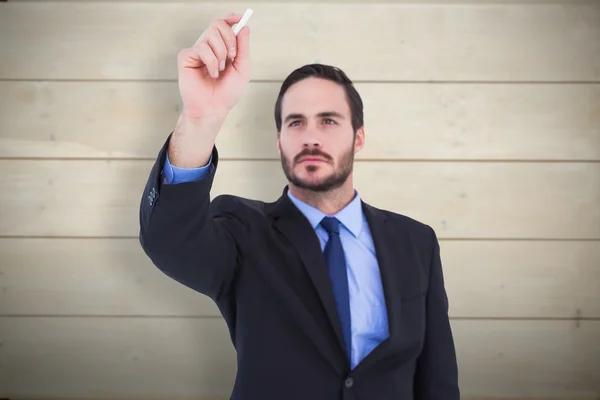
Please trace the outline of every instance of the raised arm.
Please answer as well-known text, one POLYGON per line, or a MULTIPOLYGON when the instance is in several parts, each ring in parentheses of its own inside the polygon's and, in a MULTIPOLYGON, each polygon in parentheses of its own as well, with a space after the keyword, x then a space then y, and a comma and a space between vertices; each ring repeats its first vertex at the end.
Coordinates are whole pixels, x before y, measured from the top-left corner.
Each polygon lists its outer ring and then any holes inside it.
POLYGON ((157 157, 145 186, 140 205, 140 230, 139 237, 142 248, 155 265, 166 274, 179 282, 216 300, 227 293, 234 278, 242 257, 247 227, 232 196, 220 196, 210 202, 210 192, 219 158, 215 145, 216 138, 228 114, 244 93, 250 78, 249 57, 249 27, 243 28, 236 37, 231 26, 240 20, 242 14, 231 14, 223 18, 213 21, 192 47, 181 50, 178 55, 178 82, 183 108, 174 130, 168 137, 157 157), (202 172, 191 174, 192 179, 174 181, 165 171, 173 167, 179 171, 188 170, 202 172))

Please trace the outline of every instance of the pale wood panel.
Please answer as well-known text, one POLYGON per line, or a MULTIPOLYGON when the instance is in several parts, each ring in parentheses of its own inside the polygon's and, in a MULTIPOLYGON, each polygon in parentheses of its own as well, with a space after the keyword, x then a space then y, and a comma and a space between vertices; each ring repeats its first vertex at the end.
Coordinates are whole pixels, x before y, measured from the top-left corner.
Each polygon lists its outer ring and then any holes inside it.
POLYGON ((0 315, 105 315, 128 316, 135 315, 192 316, 219 316, 219 310, 211 299, 180 284, 165 275, 153 265, 144 253, 137 239, 49 239, 1 238, 0 243, 0 315))
POLYGON ((447 289, 452 317, 551 318, 600 318, 600 242, 580 242, 480 241, 440 241, 441 254, 444 271, 445 284, 447 289))
MULTIPOLYGON (((598 81, 600 77, 600 4, 492 4, 478 5, 424 4, 348 4, 341 8, 336 4, 274 4, 260 3, 252 5, 256 12, 250 22, 252 32, 252 79, 283 79, 289 72, 305 63, 322 62, 339 66, 355 80, 418 80, 565 81, 598 81)), ((176 55, 179 49, 193 44, 209 21, 233 10, 242 11, 248 6, 244 3, 91 3, 5 3, 0 14, 0 51, 5 57, 0 66, 0 78, 27 79, 176 79, 176 55)))
MULTIPOLYGON (((0 239, 0 315, 107 315, 220 316, 218 309, 210 299, 193 291, 165 276, 145 257, 137 239, 13 239, 0 239)), ((600 242, 441 241, 442 259, 452 318, 488 317, 493 318, 600 318, 600 267, 600 242)))
POLYGON ((3 345, 0 349, 0 387, 5 396, 88 396, 98 398, 111 398, 136 395, 151 398, 169 397, 179 395, 225 395, 231 390, 235 369, 235 355, 225 323, 220 319, 89 318, 0 318, 0 339, 3 345))
MULTIPOLYGON (((8 396, 38 396, 43 394, 70 397, 91 395, 99 397, 137 396, 147 398, 228 394, 233 382, 235 371, 235 356, 225 324, 220 319, 96 318, 0 318, 0 386, 8 396)), ((462 391, 464 396, 529 397, 592 397, 600 395, 600 347, 596 344, 600 333, 600 321, 586 321, 578 323, 571 321, 463 321, 452 321, 458 354, 462 391)))
MULTIPOLYGON (((503 3, 530 4, 561 4, 584 3, 592 3, 598 0, 378 0, 377 4, 455 4, 459 5, 470 4, 503 3)), ((253 0, 252 3, 265 3, 269 4, 292 3, 364 3, 366 0, 304 0, 300 1, 296 0, 253 0)), ((166 2, 185 3, 213 3, 213 0, 128 0, 128 2, 158 2, 162 3, 166 2)), ((99 0, 2 0, 10 2, 93 2, 99 0)), ((103 0, 103 2, 117 2, 123 0, 103 0)))
MULTIPOLYGON (((366 147, 358 154, 358 159, 463 159, 600 160, 600 84, 532 84, 402 84, 358 83, 357 87, 365 104, 366 147)), ((155 157, 157 148, 164 139, 164 133, 173 130, 180 111, 180 101, 177 84, 169 82, 76 82, 0 82, 0 157, 155 157)), ((280 87, 279 83, 251 82, 246 95, 232 111, 218 139, 222 157, 277 159, 273 107, 280 87)))
MULTIPOLYGON (((383 208, 402 213, 432 225, 442 238, 539 238, 600 239, 600 163, 502 163, 440 162, 357 162, 355 166, 355 185, 366 201, 383 208)), ((0 210, 10 210, 0 221, 0 235, 138 236, 139 202, 153 161, 47 160, 0 160, 0 210)), ((222 161, 211 194, 233 194, 270 201, 279 197, 287 182, 278 161, 222 161)))

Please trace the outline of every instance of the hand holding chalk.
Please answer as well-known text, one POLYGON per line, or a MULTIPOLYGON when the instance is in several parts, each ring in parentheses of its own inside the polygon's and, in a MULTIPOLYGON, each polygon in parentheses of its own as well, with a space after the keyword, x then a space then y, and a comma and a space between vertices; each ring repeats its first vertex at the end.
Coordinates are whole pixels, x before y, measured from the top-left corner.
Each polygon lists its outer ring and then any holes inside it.
POLYGON ((233 13, 213 21, 206 29, 192 47, 181 50, 178 55, 178 81, 185 114, 193 118, 201 118, 208 115, 226 115, 242 96, 250 79, 249 39, 250 31, 246 25, 253 11, 249 9, 243 14, 233 13))
POLYGON ((253 14, 253 10, 251 9, 247 9, 239 22, 233 26, 233 30, 235 35, 237 36, 239 32, 247 23, 249 19, 252 15, 253 14))

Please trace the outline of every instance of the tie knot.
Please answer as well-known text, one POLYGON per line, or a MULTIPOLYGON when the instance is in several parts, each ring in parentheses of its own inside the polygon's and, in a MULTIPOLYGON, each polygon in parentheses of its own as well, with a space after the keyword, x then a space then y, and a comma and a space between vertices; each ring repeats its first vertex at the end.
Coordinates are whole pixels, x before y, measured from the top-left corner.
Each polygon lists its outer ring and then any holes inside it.
POLYGON ((321 224, 326 231, 330 234, 335 233, 339 234, 340 228, 340 223, 338 219, 334 217, 324 217, 322 221, 321 220, 321 224))

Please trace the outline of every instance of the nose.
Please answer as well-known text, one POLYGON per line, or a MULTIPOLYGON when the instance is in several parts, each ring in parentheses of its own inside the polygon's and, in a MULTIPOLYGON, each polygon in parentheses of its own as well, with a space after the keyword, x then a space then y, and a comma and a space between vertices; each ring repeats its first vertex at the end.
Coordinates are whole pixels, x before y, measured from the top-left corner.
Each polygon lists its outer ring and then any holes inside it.
POLYGON ((319 139, 317 133, 312 130, 307 130, 303 136, 302 143, 304 148, 305 147, 320 147, 321 143, 319 139))
POLYGON ((308 141, 304 143, 303 142, 303 147, 308 148, 319 148, 321 144, 315 141, 313 142, 308 141))

